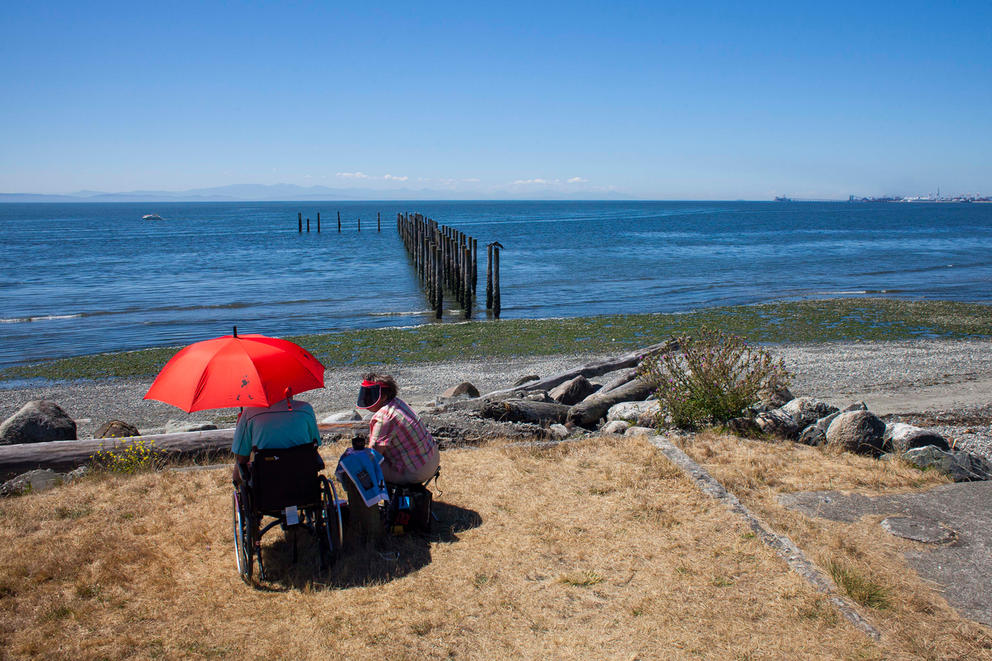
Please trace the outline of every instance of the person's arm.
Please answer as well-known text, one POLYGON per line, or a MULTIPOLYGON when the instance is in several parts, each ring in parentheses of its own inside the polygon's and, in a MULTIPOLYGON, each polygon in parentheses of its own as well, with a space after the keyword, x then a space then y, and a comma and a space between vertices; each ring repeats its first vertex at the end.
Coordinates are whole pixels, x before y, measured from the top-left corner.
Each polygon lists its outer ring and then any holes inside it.
POLYGON ((248 423, 245 416, 240 415, 235 428, 234 439, 232 445, 232 452, 235 457, 235 463, 233 467, 232 478, 235 484, 239 484, 241 481, 239 465, 246 465, 249 461, 252 446, 250 432, 248 428, 248 423))
POLYGON ((243 455, 235 454, 235 463, 233 467, 232 479, 235 484, 241 484, 241 471, 239 470, 239 466, 247 466, 251 455, 243 455))

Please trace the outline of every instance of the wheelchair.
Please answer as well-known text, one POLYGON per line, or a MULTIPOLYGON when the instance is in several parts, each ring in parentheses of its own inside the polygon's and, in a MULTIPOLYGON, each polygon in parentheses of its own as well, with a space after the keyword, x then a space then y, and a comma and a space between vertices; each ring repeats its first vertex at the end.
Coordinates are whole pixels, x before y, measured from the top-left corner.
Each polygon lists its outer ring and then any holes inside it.
POLYGON ((332 482, 319 473, 324 465, 314 443, 285 449, 256 450, 249 470, 239 463, 241 482, 235 486, 232 498, 234 543, 238 573, 247 584, 253 584, 254 566, 257 562, 259 580, 265 579, 260 541, 265 533, 277 526, 285 532, 293 530, 293 563, 297 561, 296 531, 303 528, 314 537, 320 549, 321 568, 325 569, 335 562, 343 544, 341 503, 332 482), (275 519, 265 524, 266 517, 275 519))

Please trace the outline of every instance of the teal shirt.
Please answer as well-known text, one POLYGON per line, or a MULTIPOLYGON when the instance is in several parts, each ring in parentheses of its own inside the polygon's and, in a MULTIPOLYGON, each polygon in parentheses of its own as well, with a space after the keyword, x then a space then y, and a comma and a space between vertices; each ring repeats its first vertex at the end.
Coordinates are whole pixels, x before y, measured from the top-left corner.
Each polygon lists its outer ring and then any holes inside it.
POLYGON ((294 400, 290 411, 285 399, 266 408, 256 407, 245 408, 238 420, 235 430, 232 452, 238 455, 249 456, 253 448, 262 449, 282 449, 315 442, 320 446, 320 436, 314 411, 308 403, 294 400))

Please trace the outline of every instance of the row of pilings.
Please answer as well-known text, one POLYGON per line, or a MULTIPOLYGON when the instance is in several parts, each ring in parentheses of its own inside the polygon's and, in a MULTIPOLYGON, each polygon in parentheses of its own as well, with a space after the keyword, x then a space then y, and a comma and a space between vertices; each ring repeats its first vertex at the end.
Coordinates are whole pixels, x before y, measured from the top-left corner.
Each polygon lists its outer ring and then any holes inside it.
MULTIPOLYGON (((444 291, 448 291, 461 307, 466 319, 471 318, 476 293, 477 279, 478 248, 476 239, 450 227, 438 223, 420 214, 400 213, 397 217, 397 228, 437 319, 442 319, 444 291)), ((498 318, 500 311, 498 279, 499 270, 498 261, 499 243, 489 245, 487 275, 487 309, 491 309, 494 317, 498 318)))
MULTIPOLYGON (((303 234, 304 228, 304 220, 301 212, 298 212, 298 232, 303 234)), ((321 233, 321 221, 320 212, 316 213, 316 232, 321 233)), ((342 233, 342 224, 340 210, 337 213, 337 232, 342 233)), ((377 211, 377 231, 381 232, 381 213, 377 211)), ((306 232, 310 233, 310 218, 306 217, 306 232)), ((361 218, 357 218, 357 230, 361 233, 361 218)))

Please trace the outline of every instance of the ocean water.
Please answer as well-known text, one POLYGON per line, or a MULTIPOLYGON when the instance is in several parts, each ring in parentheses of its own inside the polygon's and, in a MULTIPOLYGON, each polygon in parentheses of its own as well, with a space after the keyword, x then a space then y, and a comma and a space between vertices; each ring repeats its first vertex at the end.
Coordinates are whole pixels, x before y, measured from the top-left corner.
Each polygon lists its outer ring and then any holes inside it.
MULTIPOLYGON (((420 212, 479 239, 479 286, 474 318, 485 318, 485 244, 501 242, 502 318, 542 318, 624 313, 685 311, 714 306, 819 297, 878 295, 900 298, 992 301, 992 205, 734 202, 242 202, 226 203, 0 204, 0 367, 72 355, 187 343, 227 333, 237 324, 240 332, 287 335, 434 322, 396 230, 396 212, 420 212), (297 211, 311 219, 311 232, 297 232, 297 211), (148 213, 160 214, 164 221, 141 220, 148 213), (316 233, 316 212, 322 216, 322 233, 316 233), (344 231, 337 233, 336 212, 340 212, 344 231), (376 213, 382 213, 382 232, 376 231, 376 213)), ((446 302, 445 321, 463 318, 452 301, 446 302)))

